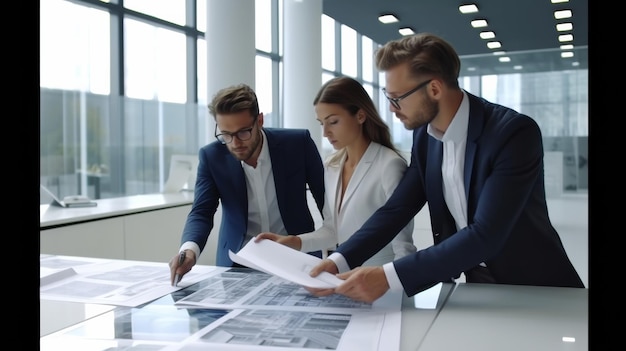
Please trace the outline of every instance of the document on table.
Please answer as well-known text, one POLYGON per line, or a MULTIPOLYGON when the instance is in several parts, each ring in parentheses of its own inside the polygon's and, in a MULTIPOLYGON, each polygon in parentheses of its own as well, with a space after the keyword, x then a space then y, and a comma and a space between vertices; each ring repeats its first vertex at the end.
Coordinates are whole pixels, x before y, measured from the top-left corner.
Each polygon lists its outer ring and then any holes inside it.
POLYGON ((101 260, 96 264, 86 264, 76 262, 74 266, 62 268, 61 262, 71 262, 72 258, 68 257, 46 257, 40 259, 40 267, 45 267, 45 272, 40 272, 40 298, 52 300, 77 302, 106 304, 120 306, 134 307, 145 303, 198 282, 206 277, 216 267, 198 266, 188 273, 178 287, 172 287, 170 283, 170 270, 167 263, 113 260, 101 260))
POLYGON ((323 272, 316 277, 312 277, 308 274, 312 268, 322 261, 320 258, 311 255, 291 248, 267 239, 256 242, 252 238, 237 254, 229 250, 229 256, 231 260, 242 265, 277 276, 287 280, 307 287, 318 288, 335 288, 344 281, 338 278, 333 274, 327 272, 323 272))

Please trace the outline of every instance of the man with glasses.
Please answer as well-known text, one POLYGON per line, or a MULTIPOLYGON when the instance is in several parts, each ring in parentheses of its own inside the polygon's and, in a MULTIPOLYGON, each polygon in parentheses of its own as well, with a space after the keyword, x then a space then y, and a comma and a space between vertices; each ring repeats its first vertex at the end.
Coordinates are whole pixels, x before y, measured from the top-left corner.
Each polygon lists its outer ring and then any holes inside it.
POLYGON ((322 159, 307 129, 263 128, 263 114, 260 110, 255 92, 247 85, 241 84, 219 90, 209 105, 209 110, 216 122, 215 135, 217 140, 200 149, 194 201, 183 230, 179 252, 170 260, 171 280, 173 285, 194 266, 206 244, 209 235, 214 225, 214 214, 221 203, 222 217, 217 246, 216 266, 234 266, 228 255, 229 250, 237 252, 252 238, 260 232, 272 232, 285 235, 309 232, 316 228, 307 201, 307 189, 309 189, 321 215, 324 198, 324 173, 322 159))
POLYGON ((467 283, 483 283, 572 287, 584 288, 584 284, 570 261, 559 236, 549 219, 545 192, 542 136, 538 124, 530 117, 468 93, 459 87, 460 60, 454 49, 443 39, 425 32, 388 42, 376 52, 377 69, 385 72, 386 84, 384 92, 390 103, 390 109, 413 135, 410 165, 391 197, 345 242, 330 256, 311 270, 313 277, 324 271, 338 274, 345 282, 334 289, 306 289, 318 296, 339 293, 357 300, 372 302, 390 289, 405 292, 409 297, 440 282, 452 282, 463 274, 467 283), (427 204, 429 208, 434 245, 377 267, 359 267, 365 261, 390 242, 399 231, 427 204))

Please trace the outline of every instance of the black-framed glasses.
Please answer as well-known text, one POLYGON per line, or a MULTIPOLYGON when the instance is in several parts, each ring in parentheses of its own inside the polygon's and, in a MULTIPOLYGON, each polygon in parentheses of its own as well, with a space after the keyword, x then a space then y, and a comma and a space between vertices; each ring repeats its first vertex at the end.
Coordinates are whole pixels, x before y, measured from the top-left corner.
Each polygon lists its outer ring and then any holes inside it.
MULTIPOLYGON (((232 133, 225 132, 218 134, 215 134, 215 138, 223 144, 227 144, 232 142, 234 137, 237 137, 241 141, 246 141, 250 139, 252 135, 252 131, 255 127, 258 116, 259 115, 255 116, 251 127, 239 130, 239 131, 232 133)), ((215 133, 217 133, 218 128, 217 124, 216 122, 215 133)))
POLYGON ((401 110, 400 106, 399 101, 407 97, 425 86, 433 80, 431 79, 428 80, 418 85, 418 86, 412 89, 406 93, 400 96, 395 98, 388 96, 385 88, 381 88, 385 96, 389 101, 397 110, 401 110))

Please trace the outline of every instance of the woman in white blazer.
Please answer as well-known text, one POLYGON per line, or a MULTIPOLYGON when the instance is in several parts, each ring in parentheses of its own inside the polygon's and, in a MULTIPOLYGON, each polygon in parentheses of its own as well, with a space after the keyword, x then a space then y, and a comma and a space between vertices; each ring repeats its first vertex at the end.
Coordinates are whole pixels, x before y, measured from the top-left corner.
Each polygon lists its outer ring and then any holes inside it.
MULTIPOLYGON (((325 196, 322 227, 312 232, 296 235, 283 236, 268 232, 257 235, 256 240, 269 239, 305 252, 327 249, 331 250, 348 239, 391 195, 399 182, 407 167, 406 161, 395 148, 391 140, 389 128, 381 118, 371 98, 359 82, 349 77, 337 77, 328 81, 322 86, 314 100, 314 105, 317 119, 323 127, 323 134, 336 151, 325 160, 325 196)), ((392 241, 362 265, 380 266, 416 251, 412 238, 413 221, 410 221, 397 235, 392 241)))

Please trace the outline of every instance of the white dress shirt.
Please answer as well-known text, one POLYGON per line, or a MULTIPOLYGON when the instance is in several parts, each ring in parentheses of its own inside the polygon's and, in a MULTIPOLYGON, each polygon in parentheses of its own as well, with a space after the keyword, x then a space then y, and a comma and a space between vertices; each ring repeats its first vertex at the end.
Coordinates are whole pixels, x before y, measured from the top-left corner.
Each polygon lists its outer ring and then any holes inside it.
POLYGON ((248 241, 261 232, 270 232, 285 235, 287 234, 279 209, 278 204, 272 168, 271 159, 269 153, 266 137, 262 130, 263 136, 262 148, 258 158, 256 168, 249 165, 242 160, 241 163, 245 174, 247 191, 248 205, 248 223, 246 235, 243 245, 245 245, 248 241))
MULTIPOLYGON (((271 232, 284 235, 287 234, 278 206, 270 155, 268 150, 267 139, 262 129, 263 137, 262 148, 255 168, 241 161, 246 180, 248 204, 248 223, 246 237, 243 244, 244 245, 255 236, 261 232, 271 232)), ((200 256, 200 248, 194 241, 188 241, 181 245, 180 251, 188 249, 193 250, 198 260, 200 256)))

